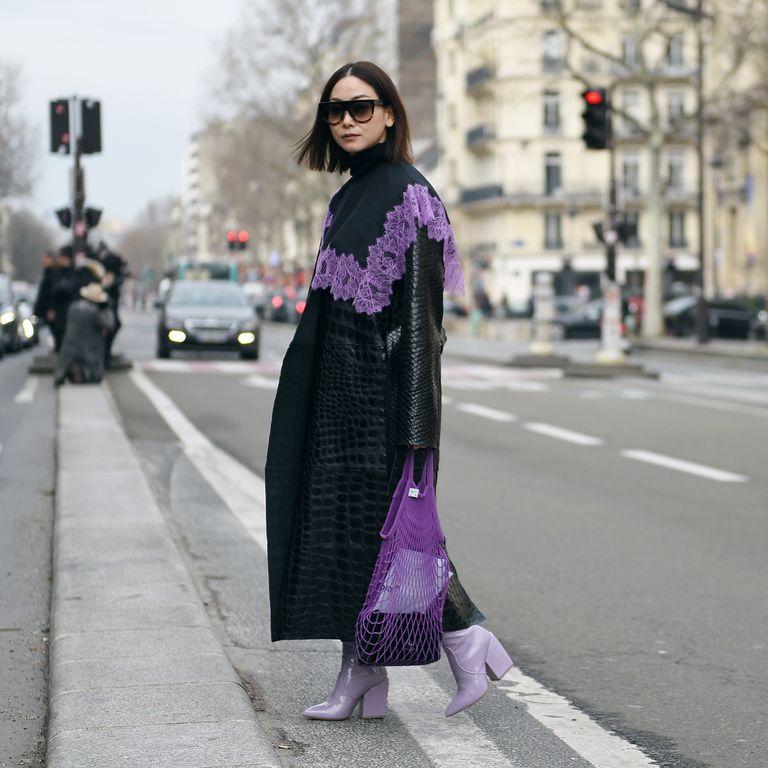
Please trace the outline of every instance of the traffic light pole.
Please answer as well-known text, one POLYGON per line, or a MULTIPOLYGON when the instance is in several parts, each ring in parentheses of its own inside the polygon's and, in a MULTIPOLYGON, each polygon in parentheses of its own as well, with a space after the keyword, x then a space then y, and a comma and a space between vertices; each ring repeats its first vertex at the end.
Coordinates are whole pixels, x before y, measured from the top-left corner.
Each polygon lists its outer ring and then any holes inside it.
POLYGON ((73 219, 73 249, 75 254, 86 252, 87 242, 87 229, 85 223, 84 209, 85 199, 84 171, 81 167, 81 143, 80 136, 81 126, 76 123, 78 111, 78 97, 73 95, 72 100, 71 119, 75 128, 72 132, 72 137, 74 142, 73 219))
POLYGON ((616 280, 616 262, 619 225, 618 216, 617 184, 615 166, 615 146, 612 109, 613 87, 608 90, 607 106, 608 112, 607 126, 608 125, 609 188, 608 211, 608 229, 604 234, 604 241, 606 248, 606 266, 603 284, 603 310, 601 332, 601 348, 597 351, 596 361, 602 365, 622 365, 627 361, 621 347, 621 293, 616 280))

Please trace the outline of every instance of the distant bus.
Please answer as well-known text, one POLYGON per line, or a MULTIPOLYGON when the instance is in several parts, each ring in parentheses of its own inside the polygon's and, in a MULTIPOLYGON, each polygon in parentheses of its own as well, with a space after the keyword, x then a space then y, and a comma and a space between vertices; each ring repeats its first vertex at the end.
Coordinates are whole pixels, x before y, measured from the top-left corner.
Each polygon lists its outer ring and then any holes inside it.
POLYGON ((181 262, 176 268, 176 274, 173 276, 177 279, 196 280, 226 280, 234 282, 238 282, 238 272, 236 263, 216 262, 181 262))

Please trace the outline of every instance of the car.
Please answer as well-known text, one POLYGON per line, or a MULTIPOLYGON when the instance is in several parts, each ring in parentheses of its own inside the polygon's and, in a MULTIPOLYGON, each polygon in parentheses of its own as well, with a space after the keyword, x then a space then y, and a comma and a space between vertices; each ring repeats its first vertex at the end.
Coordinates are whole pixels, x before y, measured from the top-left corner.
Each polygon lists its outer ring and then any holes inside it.
POLYGON ((275 322, 297 323, 302 315, 306 305, 308 289, 297 289, 289 285, 288 287, 273 290, 266 297, 263 314, 264 319, 275 322))
MULTIPOLYGON (((706 301, 706 313, 709 333, 712 337, 725 338, 749 338, 753 333, 760 314, 752 307, 742 300, 717 298, 706 301)), ((697 328, 697 298, 693 296, 685 296, 666 303, 663 308, 664 321, 667 332, 673 336, 682 337, 694 336, 697 328)))
MULTIPOLYGON (((556 316, 551 322, 551 339, 556 340, 583 339, 600 339, 602 334, 603 299, 596 299, 580 308, 568 313, 556 316)), ((632 347, 631 343, 627 338, 626 324, 622 321, 621 325, 622 347, 623 351, 630 352, 632 347)), ((622 307, 622 316, 626 316, 626 307, 622 307)))
POLYGON ((12 288, 18 315, 20 320, 19 329, 22 345, 27 348, 39 343, 39 322, 37 317, 34 313, 34 305, 38 287, 25 282, 17 281, 12 283, 12 288))
POLYGON ((11 279, 7 274, 0 274, 0 335, 4 352, 13 352, 22 349, 21 321, 12 288, 11 279))
POLYGON ((174 350, 187 350, 237 351, 242 359, 258 359, 260 339, 260 322, 248 297, 238 284, 221 280, 178 280, 173 283, 161 308, 157 328, 157 357, 169 358, 174 350))

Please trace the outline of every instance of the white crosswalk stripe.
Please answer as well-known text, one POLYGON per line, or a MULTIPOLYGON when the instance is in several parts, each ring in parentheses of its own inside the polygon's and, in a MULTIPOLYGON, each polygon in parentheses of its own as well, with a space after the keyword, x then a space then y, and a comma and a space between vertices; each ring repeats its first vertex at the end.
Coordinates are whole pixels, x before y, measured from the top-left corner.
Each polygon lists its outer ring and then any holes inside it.
MULTIPOLYGON (((467 713, 461 713, 447 721, 435 702, 445 698, 444 693, 425 669, 416 667, 390 669, 395 685, 390 695, 393 709, 432 763, 439 768, 524 768, 520 763, 504 755, 467 713)), ((181 441, 189 459, 227 505, 262 549, 266 552, 265 517, 265 496, 263 480, 228 454, 211 443, 181 412, 169 397, 137 369, 129 374, 139 389, 146 395, 181 441)), ((651 768, 656 765, 632 744, 604 729, 555 693, 548 690, 513 666, 502 683, 508 696, 524 703, 532 716, 596 768, 651 768), (575 724, 568 727, 568 720, 575 724)))
POLYGON ((627 458, 655 465, 721 482, 745 482, 749 479, 746 476, 731 472, 652 452, 644 450, 624 450, 620 453, 627 458))

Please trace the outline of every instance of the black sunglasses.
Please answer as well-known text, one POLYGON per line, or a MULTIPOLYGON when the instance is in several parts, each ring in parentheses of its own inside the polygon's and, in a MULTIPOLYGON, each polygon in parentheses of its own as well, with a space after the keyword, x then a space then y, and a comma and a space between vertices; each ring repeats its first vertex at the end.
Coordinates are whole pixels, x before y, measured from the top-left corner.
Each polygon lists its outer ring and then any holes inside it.
POLYGON ((336 101, 320 102, 318 105, 318 112, 322 120, 331 125, 336 125, 342 121, 346 112, 348 112, 354 121, 360 123, 364 123, 371 120, 376 106, 384 106, 384 102, 380 99, 359 99, 348 101, 336 101))

